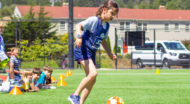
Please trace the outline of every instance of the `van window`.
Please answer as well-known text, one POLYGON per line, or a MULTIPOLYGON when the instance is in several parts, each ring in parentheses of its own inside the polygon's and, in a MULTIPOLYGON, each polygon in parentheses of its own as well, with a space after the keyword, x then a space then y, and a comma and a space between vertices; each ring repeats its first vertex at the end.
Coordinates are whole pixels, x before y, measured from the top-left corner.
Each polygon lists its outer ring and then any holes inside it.
POLYGON ((135 49, 138 50, 153 50, 154 48, 154 43, 145 43, 144 46, 135 46, 135 49))
POLYGON ((157 50, 160 51, 162 46, 163 49, 164 47, 161 45, 163 44, 158 43, 157 46, 157 50))
POLYGON ((164 42, 164 43, 167 48, 167 49, 172 50, 185 50, 185 48, 180 44, 182 43, 176 42, 164 42))

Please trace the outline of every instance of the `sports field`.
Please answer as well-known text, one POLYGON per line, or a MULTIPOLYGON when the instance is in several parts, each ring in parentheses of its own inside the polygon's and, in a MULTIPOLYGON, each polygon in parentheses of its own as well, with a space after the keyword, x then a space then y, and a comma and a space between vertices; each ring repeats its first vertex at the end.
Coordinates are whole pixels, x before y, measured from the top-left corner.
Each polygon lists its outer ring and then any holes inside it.
MULTIPOLYGON (((105 104, 108 99, 113 96, 117 96, 122 97, 126 104, 190 104, 190 70, 184 70, 160 70, 160 74, 157 76, 155 70, 116 70, 118 71, 112 70, 99 70, 98 74, 97 82, 94 87, 90 95, 85 104, 105 104)), ((71 104, 67 101, 67 97, 72 93, 73 93, 83 77, 85 76, 83 70, 74 70, 72 76, 66 77, 65 81, 69 84, 65 87, 59 87, 55 90, 41 90, 40 92, 26 93, 22 95, 10 95, 6 93, 0 93, 0 104, 71 104)), ((53 75, 57 80, 60 73, 65 74, 67 71, 59 70, 55 70, 53 75)))

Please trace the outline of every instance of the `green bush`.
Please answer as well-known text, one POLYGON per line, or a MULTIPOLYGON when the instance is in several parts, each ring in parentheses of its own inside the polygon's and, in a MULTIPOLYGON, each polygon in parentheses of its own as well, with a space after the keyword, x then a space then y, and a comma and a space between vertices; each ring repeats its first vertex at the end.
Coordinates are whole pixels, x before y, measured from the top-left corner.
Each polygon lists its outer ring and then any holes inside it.
POLYGON ((101 68, 113 68, 113 62, 109 57, 107 54, 103 54, 102 56, 101 54, 101 68))
POLYGON ((183 40, 182 42, 187 49, 190 50, 190 40, 183 40))
POLYGON ((60 57, 68 53, 68 34, 64 34, 66 35, 60 36, 59 40, 57 39, 52 39, 54 38, 48 39, 47 38, 43 44, 40 39, 35 39, 37 40, 33 41, 31 45, 28 45, 28 40, 22 40, 21 43, 21 59, 24 61, 34 61, 39 58, 48 57, 51 59, 55 58, 60 57))
MULTIPOLYGON (((117 53, 121 53, 121 48, 119 47, 117 47, 117 53)), ((113 51, 115 54, 115 45, 113 51)))
POLYGON ((131 54, 128 54, 124 56, 125 58, 130 59, 131 59, 131 54))

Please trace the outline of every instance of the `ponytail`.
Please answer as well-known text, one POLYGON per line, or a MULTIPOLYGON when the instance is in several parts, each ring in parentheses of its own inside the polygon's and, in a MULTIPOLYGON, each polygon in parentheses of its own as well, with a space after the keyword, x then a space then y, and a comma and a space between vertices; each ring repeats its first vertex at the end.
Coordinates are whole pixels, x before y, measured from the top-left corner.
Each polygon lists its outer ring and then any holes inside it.
POLYGON ((103 8, 107 8, 108 9, 112 8, 116 8, 116 12, 120 11, 119 10, 119 7, 117 3, 115 1, 111 0, 107 0, 103 5, 101 5, 96 13, 96 16, 100 16, 102 14, 103 10, 103 8))

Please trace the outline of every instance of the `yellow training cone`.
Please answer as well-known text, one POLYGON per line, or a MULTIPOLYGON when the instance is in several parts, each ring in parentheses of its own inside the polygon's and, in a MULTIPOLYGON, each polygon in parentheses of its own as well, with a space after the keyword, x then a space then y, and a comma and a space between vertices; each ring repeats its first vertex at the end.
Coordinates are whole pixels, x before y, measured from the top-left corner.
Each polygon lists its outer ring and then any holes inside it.
POLYGON ((21 95, 22 93, 22 92, 19 87, 15 86, 14 86, 10 92, 9 94, 12 95, 21 95))
POLYGON ((61 80, 65 79, 65 76, 62 74, 60 74, 58 78, 61 80))
POLYGON ((156 75, 160 75, 158 74, 160 73, 158 67, 156 70, 156 75))
POLYGON ((56 77, 51 76, 51 80, 52 82, 56 82, 58 81, 54 78, 56 77))
POLYGON ((66 76, 71 76, 72 75, 72 71, 70 69, 66 74, 66 76))
POLYGON ((57 85, 58 86, 67 86, 67 84, 64 80, 60 80, 57 85))

